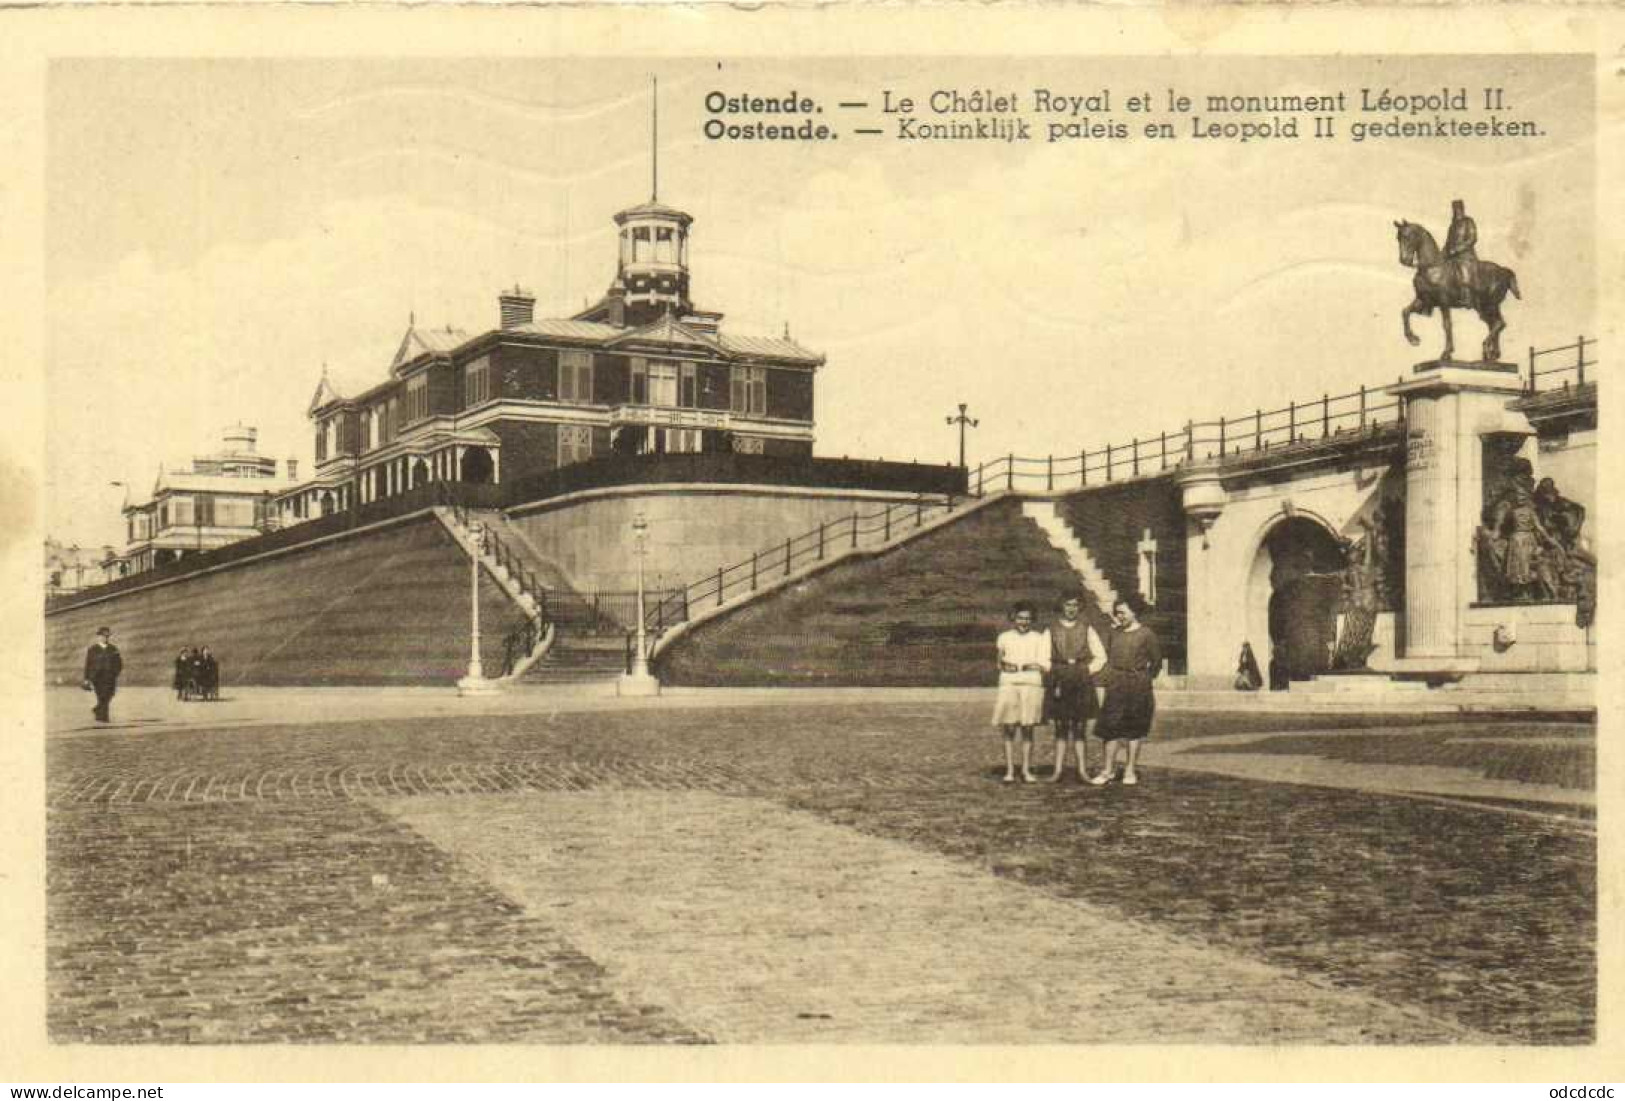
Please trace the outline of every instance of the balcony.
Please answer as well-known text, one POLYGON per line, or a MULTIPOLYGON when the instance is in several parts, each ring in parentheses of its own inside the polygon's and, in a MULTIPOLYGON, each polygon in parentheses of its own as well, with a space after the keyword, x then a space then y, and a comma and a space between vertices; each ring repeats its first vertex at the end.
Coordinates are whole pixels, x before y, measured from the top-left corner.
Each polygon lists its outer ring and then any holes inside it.
POLYGON ((733 425, 734 414, 726 410, 721 410, 624 403, 611 408, 611 424, 616 425, 637 425, 676 428, 716 429, 727 430, 733 425))

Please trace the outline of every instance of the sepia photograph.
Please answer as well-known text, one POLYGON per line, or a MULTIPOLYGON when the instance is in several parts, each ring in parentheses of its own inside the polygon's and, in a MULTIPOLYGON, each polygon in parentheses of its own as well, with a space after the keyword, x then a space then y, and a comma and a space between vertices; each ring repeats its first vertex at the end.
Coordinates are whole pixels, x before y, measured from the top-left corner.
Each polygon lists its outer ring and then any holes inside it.
POLYGON ((1271 45, 1105 47, 1057 36, 999 53, 963 34, 926 53, 848 13, 813 39, 757 38, 795 17, 714 10, 720 49, 661 11, 604 14, 576 49, 569 16, 503 11, 513 42, 411 29, 398 51, 302 14, 303 48, 256 51, 247 23, 193 49, 162 35, 121 48, 38 48, 38 500, 23 686, 39 703, 23 745, 41 782, 13 811, 38 823, 38 999, 14 1018, 65 1064, 246 1050, 275 1079, 278 1051, 456 1053, 502 1044, 516 1076, 575 1076, 557 1051, 723 1052, 829 1045, 938 1050, 921 1074, 953 1077, 954 1049, 1071 1050, 1040 1074, 1103 1075, 1092 1054, 1178 1045, 1333 1059, 1359 1079, 1361 1052, 1493 1075, 1604 1055, 1599 754, 1609 517, 1597 401, 1610 360, 1603 223, 1616 214, 1597 82, 1618 79, 1584 34, 1552 34, 1519 48, 1283 32, 1271 45))

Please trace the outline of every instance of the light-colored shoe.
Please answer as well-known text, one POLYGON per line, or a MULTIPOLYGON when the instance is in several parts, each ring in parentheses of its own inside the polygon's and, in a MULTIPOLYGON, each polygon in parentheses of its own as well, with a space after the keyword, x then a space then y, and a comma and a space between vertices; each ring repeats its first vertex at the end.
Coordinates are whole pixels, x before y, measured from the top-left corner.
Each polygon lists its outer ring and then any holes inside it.
POLYGON ((1134 786, 1138 784, 1137 774, 1133 772, 1126 772, 1122 778, 1122 784, 1126 786, 1134 786))
POLYGON ((1101 772, 1089 778, 1088 783, 1094 786, 1103 786, 1110 782, 1110 774, 1106 772, 1101 772))
POLYGON ((1012 783, 1016 780, 1014 774, 1007 774, 1002 778, 1002 782, 1007 783, 1012 783))
POLYGON ((1022 779, 1024 783, 1036 783, 1038 778, 1030 773, 1024 773, 1022 779))

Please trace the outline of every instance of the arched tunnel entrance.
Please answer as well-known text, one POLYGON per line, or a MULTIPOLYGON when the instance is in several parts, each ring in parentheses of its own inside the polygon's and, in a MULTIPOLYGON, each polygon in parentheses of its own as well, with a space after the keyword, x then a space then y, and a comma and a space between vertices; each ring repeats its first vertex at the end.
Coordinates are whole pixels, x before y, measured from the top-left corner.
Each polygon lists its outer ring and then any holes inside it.
POLYGON ((1293 680, 1305 680, 1331 669, 1341 599, 1344 555, 1340 542, 1334 534, 1316 520, 1294 515, 1279 521, 1265 536, 1259 554, 1268 556, 1268 630, 1271 650, 1260 658, 1275 664, 1278 672, 1293 680))

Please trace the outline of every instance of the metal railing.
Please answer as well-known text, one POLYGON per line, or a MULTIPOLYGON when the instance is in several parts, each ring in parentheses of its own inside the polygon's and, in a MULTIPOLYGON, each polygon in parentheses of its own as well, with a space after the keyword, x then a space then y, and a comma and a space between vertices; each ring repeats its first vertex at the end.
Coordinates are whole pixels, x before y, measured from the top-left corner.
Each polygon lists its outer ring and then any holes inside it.
POLYGON ((1069 455, 1032 458, 1010 454, 978 465, 968 478, 971 495, 982 497, 988 493, 1014 489, 1070 490, 1161 474, 1198 460, 1229 459, 1300 445, 1353 440, 1393 429, 1405 419, 1403 401, 1363 387, 1356 391, 1272 409, 1259 408, 1249 414, 1187 424, 1176 432, 1163 432, 1092 450, 1086 448, 1069 455))
POLYGON ((530 655, 541 641, 545 633, 546 620, 545 616, 527 620, 506 634, 503 640, 503 676, 510 676, 522 660, 530 655))
MULTIPOLYGON (((637 591, 613 591, 597 590, 581 594, 581 600, 591 615, 590 628, 594 633, 618 633, 636 622, 637 591)), ((667 623, 665 612, 667 608, 681 609, 681 616, 672 622, 680 622, 687 618, 683 589, 645 589, 645 622, 649 629, 663 630, 667 623)))
MULTIPOLYGON (((1577 388, 1588 385, 1587 369, 1596 367, 1599 361, 1595 358, 1586 359, 1588 351, 1594 356, 1599 342, 1582 335, 1572 344, 1540 349, 1530 346, 1528 356, 1528 372, 1525 383, 1526 394, 1533 395, 1541 391, 1543 382, 1547 390, 1577 388), (1561 362, 1554 366, 1543 365, 1544 358, 1573 352, 1573 362, 1561 362), (1562 376, 1560 387, 1557 376, 1562 376)), ((1595 386, 1596 378, 1594 372, 1589 382, 1595 386)))
POLYGON ((550 621, 547 590, 540 584, 521 556, 516 555, 491 524, 477 519, 464 499, 447 488, 454 483, 440 483, 442 491, 436 495, 436 502, 450 510, 456 522, 472 539, 476 523, 480 523, 480 535, 476 542, 476 550, 481 557, 502 568, 522 593, 531 597, 536 603, 537 611, 503 637, 503 676, 510 675, 521 660, 531 654, 542 639, 550 621))
POLYGON ((477 520, 466 506, 455 502, 446 502, 457 522, 465 531, 472 532, 474 523, 479 522, 482 527, 483 555, 502 567, 521 590, 545 606, 546 590, 540 584, 521 556, 515 554, 490 523, 477 520))
MULTIPOLYGON (((722 606, 730 600, 792 575, 798 570, 848 549, 882 546, 911 531, 920 529, 930 519, 951 513, 962 505, 962 499, 952 494, 939 497, 923 495, 907 502, 893 502, 875 511, 830 520, 715 571, 684 587, 658 592, 645 592, 645 630, 657 634, 688 620, 695 610, 722 606)), ((587 601, 603 608, 603 598, 633 598, 623 623, 636 624, 635 594, 583 594, 587 601)))

